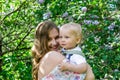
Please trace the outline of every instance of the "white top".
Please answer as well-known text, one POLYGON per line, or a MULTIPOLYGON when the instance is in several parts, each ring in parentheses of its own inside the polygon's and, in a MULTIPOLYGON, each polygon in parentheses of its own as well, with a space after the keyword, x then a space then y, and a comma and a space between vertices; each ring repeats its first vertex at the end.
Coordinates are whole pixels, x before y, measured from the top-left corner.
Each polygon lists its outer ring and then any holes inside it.
MULTIPOLYGON (((86 63, 86 60, 84 56, 78 54, 74 54, 70 57, 70 61, 76 64, 86 63)), ((68 50, 67 51, 71 51, 76 50, 82 52, 81 48, 78 46, 72 49, 68 50)), ((69 54, 66 54, 66 58, 68 58, 69 54)), ((66 51, 65 49, 62 49, 62 51, 66 51)))

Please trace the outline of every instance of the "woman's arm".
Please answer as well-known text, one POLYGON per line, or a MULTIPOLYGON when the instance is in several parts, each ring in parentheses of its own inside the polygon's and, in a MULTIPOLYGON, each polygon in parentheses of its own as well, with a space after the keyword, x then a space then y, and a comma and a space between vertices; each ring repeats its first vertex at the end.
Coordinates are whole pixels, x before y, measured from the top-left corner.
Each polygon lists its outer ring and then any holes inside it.
POLYGON ((85 80, 95 80, 95 77, 93 72, 92 69, 88 63, 88 67, 86 75, 85 80))

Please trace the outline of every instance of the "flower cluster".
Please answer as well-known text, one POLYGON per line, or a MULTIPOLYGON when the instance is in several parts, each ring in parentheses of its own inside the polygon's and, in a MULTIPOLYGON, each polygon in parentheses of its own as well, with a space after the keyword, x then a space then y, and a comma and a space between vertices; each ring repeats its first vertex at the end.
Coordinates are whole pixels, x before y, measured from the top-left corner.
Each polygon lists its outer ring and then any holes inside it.
POLYGON ((68 12, 64 12, 66 13, 63 13, 62 17, 64 17, 62 18, 68 17, 68 12))
POLYGON ((45 0, 38 0, 39 4, 42 4, 44 1, 45 0))
POLYGON ((109 30, 114 30, 115 24, 116 23, 111 23, 108 27, 109 30))
POLYGON ((99 24, 99 21, 97 20, 84 20, 84 23, 88 25, 90 24, 97 25, 99 24))
POLYGON ((87 7, 82 7, 81 10, 83 12, 87 12, 87 7))
POLYGON ((43 14, 43 19, 49 19, 51 16, 51 12, 48 12, 43 14))

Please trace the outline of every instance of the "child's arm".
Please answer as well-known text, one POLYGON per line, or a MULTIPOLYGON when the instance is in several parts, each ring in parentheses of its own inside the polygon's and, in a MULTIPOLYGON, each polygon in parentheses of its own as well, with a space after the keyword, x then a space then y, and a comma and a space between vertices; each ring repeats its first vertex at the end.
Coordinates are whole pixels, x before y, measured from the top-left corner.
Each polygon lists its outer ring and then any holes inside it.
POLYGON ((79 73, 79 74, 87 72, 87 67, 88 67, 87 63, 76 64, 72 64, 67 62, 63 62, 59 65, 60 67, 61 72, 62 71, 66 71, 66 70, 79 73))

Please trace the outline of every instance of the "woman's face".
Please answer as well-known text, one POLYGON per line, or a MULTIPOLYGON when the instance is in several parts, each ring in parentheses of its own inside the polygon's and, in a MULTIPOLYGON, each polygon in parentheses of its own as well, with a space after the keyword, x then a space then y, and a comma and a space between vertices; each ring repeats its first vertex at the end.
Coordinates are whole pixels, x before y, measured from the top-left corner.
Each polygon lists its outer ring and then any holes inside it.
POLYGON ((56 52, 59 48, 59 33, 54 27, 49 33, 49 40, 48 45, 50 49, 51 50, 55 50, 56 52))

